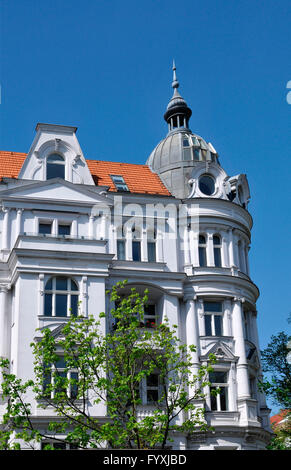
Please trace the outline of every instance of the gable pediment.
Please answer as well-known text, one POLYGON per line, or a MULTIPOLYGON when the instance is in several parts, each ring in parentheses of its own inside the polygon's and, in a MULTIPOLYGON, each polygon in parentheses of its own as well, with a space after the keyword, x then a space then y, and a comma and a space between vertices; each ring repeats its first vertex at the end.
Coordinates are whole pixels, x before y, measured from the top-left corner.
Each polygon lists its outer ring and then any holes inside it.
POLYGON ((1 199, 17 199, 47 201, 53 201, 54 203, 67 202, 78 203, 99 204, 97 203, 105 204, 110 206, 111 204, 110 200, 97 192, 93 191, 91 187, 88 189, 82 185, 77 185, 58 178, 56 178, 41 182, 34 182, 3 191, 0 194, 1 199))
POLYGON ((218 362, 225 361, 235 361, 238 359, 233 353, 227 345, 221 341, 219 341, 210 347, 210 348, 207 352, 202 358, 201 356, 201 360, 207 360, 211 354, 214 354, 218 362))

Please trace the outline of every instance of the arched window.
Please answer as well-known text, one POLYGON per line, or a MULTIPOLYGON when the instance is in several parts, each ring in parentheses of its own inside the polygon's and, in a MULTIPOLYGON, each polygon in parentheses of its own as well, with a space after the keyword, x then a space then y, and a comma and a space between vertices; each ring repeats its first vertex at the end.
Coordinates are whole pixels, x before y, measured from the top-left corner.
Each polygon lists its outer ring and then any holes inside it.
POLYGON ((216 267, 220 267, 222 266, 221 257, 221 240, 220 236, 216 235, 214 235, 213 238, 214 256, 214 262, 216 267))
POLYGON ((52 154, 47 157, 46 173, 46 179, 50 179, 58 177, 64 179, 65 179, 65 161, 63 157, 61 155, 57 154, 52 154))
POLYGON ((198 247, 199 253, 199 265, 202 267, 207 265, 206 250, 206 239, 204 235, 199 235, 199 243, 198 247))
POLYGON ((69 278, 60 276, 58 277, 54 277, 48 280, 45 286, 45 294, 44 315, 49 316, 60 317, 77 316, 78 312, 78 306, 79 292, 78 287, 75 281, 69 278))

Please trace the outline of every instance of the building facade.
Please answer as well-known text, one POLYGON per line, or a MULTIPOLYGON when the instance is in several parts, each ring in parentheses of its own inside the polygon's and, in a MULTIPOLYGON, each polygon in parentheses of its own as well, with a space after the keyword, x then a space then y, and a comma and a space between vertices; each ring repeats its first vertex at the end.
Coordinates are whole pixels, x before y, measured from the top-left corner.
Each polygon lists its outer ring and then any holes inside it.
MULTIPOLYGON (((175 438, 173 449, 227 449, 256 450, 265 448, 270 436, 269 413, 264 397, 257 387, 261 375, 256 304, 259 292, 250 275, 248 255, 251 238, 252 218, 247 209, 250 196, 247 179, 244 174, 229 177, 220 164, 218 155, 213 145, 191 131, 189 125, 191 110, 178 91, 179 86, 174 66, 173 95, 163 116, 168 125, 168 134, 155 148, 144 165, 98 161, 85 159, 76 136, 76 128, 49 124, 37 124, 35 137, 28 153, 0 152, 0 197, 1 201, 0 228, 1 259, 0 268, 0 356, 9 358, 12 372, 24 380, 33 377, 33 359, 30 344, 37 336, 36 330, 48 327, 57 335, 62 325, 81 308, 83 315, 97 315, 111 308, 105 292, 118 281, 127 279, 129 288, 134 285, 141 293, 148 287, 150 308, 147 314, 150 322, 160 322, 166 315, 171 324, 177 324, 181 341, 197 346, 195 361, 196 367, 207 363, 209 354, 214 353, 218 358, 211 379, 212 387, 220 387, 220 393, 214 398, 207 389, 207 398, 200 406, 205 407, 206 421, 214 427, 215 432, 175 438)), ((40 426, 49 419, 48 412, 33 403, 33 418, 40 426)), ((105 407, 101 403, 90 410, 90 415, 105 416, 105 407)), ((147 393, 140 411, 141 416, 148 412, 147 393)), ((103 318, 102 325, 104 332, 111 326, 103 318)))

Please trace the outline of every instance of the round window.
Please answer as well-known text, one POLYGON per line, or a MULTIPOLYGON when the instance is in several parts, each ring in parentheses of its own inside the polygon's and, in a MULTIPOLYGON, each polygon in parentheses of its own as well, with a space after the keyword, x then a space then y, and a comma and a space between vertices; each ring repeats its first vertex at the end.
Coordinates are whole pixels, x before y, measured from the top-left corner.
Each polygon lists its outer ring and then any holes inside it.
POLYGON ((214 180, 211 176, 207 175, 204 175, 200 177, 199 182, 199 188, 202 193, 206 195, 211 195, 214 193, 215 189, 215 184, 214 180))

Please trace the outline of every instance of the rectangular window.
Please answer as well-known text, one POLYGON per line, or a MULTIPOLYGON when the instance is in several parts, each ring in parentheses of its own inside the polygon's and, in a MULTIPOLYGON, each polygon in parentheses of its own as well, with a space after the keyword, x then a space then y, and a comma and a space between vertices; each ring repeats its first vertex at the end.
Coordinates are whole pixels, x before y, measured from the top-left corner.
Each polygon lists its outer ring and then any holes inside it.
POLYGON ((56 294, 55 297, 55 316, 62 317, 66 317, 67 315, 67 294, 56 294))
POLYGON ((140 241, 132 241, 132 255, 133 261, 140 261, 141 259, 141 245, 140 241))
POLYGON ((51 234, 52 232, 52 222, 48 222, 46 223, 40 222, 39 225, 39 234, 51 234))
POLYGON ((156 243, 154 242, 149 242, 147 243, 148 253, 148 261, 151 262, 156 262, 156 243))
POLYGON ((223 327, 222 306, 222 302, 216 302, 204 301, 204 309, 205 331, 205 336, 223 336, 223 327))
POLYGON ((125 254, 125 241, 123 240, 117 240, 117 259, 120 260, 124 260, 126 259, 125 254))
POLYGON ((201 267, 205 267, 207 265, 206 258, 206 248, 204 247, 199 247, 199 266, 201 267))
POLYGON ((65 391, 68 396, 73 399, 76 399, 78 394, 78 385, 79 375, 77 369, 68 369, 64 356, 60 355, 56 361, 52 364, 44 365, 43 384, 43 392, 45 396, 52 398, 54 397, 56 393, 61 393, 65 391))
POLYGON ((58 235, 70 235, 71 229, 71 225, 69 224, 59 224, 58 227, 58 235))
POLYGON ((222 371, 214 371, 209 373, 209 381, 211 382, 210 393, 211 410, 216 411, 227 411, 229 407, 228 402, 228 372, 222 371))
POLYGON ((152 328, 156 326, 156 306, 153 304, 149 304, 151 305, 145 305, 144 308, 144 319, 145 327, 148 328, 152 328))
POLYGON ((153 373, 146 377, 146 403, 149 404, 157 402, 159 399, 159 375, 153 373))
POLYGON ((123 176, 119 175, 111 175, 111 178, 117 190, 118 191, 122 191, 120 192, 126 191, 128 192, 129 190, 124 180, 123 176))
POLYGON ((222 266, 221 257, 221 248, 218 248, 214 247, 214 259, 215 265, 216 267, 220 267, 222 266))

